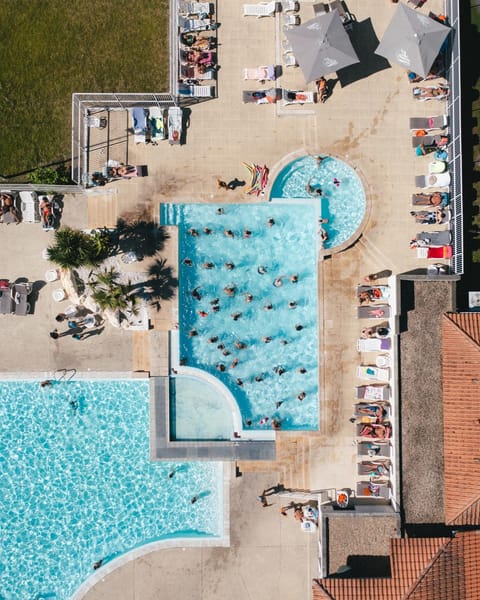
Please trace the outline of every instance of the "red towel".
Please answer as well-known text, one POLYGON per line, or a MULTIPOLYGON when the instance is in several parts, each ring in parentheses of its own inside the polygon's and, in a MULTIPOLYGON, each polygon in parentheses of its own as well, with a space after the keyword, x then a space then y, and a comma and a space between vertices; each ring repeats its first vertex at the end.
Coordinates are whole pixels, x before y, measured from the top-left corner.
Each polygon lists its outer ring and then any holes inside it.
POLYGON ((428 258, 441 258, 445 259, 447 258, 451 258, 453 252, 451 244, 446 246, 436 247, 430 247, 428 250, 428 258))

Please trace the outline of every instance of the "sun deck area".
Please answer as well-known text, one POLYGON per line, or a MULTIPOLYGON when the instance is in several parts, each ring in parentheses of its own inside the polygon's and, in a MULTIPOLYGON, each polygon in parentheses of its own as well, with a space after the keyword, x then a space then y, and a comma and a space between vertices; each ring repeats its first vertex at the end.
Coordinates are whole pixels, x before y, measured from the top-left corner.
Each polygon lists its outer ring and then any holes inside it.
MULTIPOLYGON (((381 530, 396 536, 402 466, 399 459, 400 377, 406 377, 405 365, 400 371, 399 356, 413 340, 399 341, 404 328, 402 274, 427 277, 427 267, 434 261, 419 257, 408 243, 427 227, 414 221, 410 214, 416 176, 427 173, 431 158, 414 154, 409 118, 447 114, 446 101, 415 101, 405 70, 366 53, 364 68, 332 79, 332 94, 325 103, 256 105, 242 102, 243 91, 265 89, 268 85, 244 80, 244 69, 273 64, 282 67, 273 86, 316 93, 315 83, 306 84, 301 68, 284 64, 284 14, 261 18, 242 16, 243 2, 232 0, 216 3, 218 62, 214 98, 183 106, 189 117, 183 144, 134 144, 128 111, 98 111, 98 117, 112 119, 111 137, 107 142, 104 131, 92 131, 90 166, 99 171, 109 158, 145 167, 144 175, 65 195, 61 224, 80 229, 114 228, 120 216, 139 213, 160 224, 161 204, 189 204, 241 205, 245 221, 253 204, 269 204, 272 183, 288 162, 303 156, 332 156, 350 165, 362 182, 366 198, 366 214, 351 246, 340 252, 319 252, 315 275, 318 311, 318 431, 267 431, 266 440, 253 439, 251 453, 237 449, 242 439, 229 439, 222 454, 192 442, 170 447, 164 458, 223 458, 234 461, 238 477, 232 480, 230 508, 231 548, 172 548, 141 557, 114 570, 95 574, 85 600, 145 598, 156 592, 202 600, 216 600, 228 593, 234 600, 247 597, 282 600, 311 597, 311 579, 318 576, 318 536, 302 533, 293 518, 284 519, 279 513, 282 498, 272 498, 273 507, 262 508, 256 499, 260 491, 278 482, 301 493, 348 489, 355 495, 361 486, 356 425, 350 422, 357 399, 355 389, 367 381, 357 378, 358 365, 374 365, 378 353, 359 352, 357 342, 364 327, 378 324, 380 319, 358 319, 357 287, 369 273, 390 272, 376 283, 391 287, 390 317, 385 319, 393 332, 390 369, 392 439, 390 460, 394 463, 387 495, 372 501, 392 509, 381 530), (250 180, 245 163, 267 165, 271 173, 263 196, 246 195, 243 187, 219 189, 217 180, 250 180)), ((32 314, 22 317, 1 315, 3 338, 11 341, 0 348, 0 378, 54 378, 66 368, 82 373, 148 374, 156 391, 150 450, 157 460, 170 443, 166 430, 168 382, 173 372, 182 374, 178 351, 173 355, 181 324, 180 297, 162 301, 160 310, 149 308, 149 329, 131 330, 106 325, 101 334, 79 342, 69 336, 55 341, 48 334, 56 326, 55 315, 65 309, 70 299, 58 303, 51 294, 61 283, 46 281, 46 272, 54 267, 42 254, 55 235, 37 223, 2 226, 4 261, 2 276, 13 281, 20 277, 34 283, 32 314)), ((355 35, 373 52, 392 18, 397 4, 375 0, 349 0, 348 9, 358 26, 355 35)), ((167 225, 169 238, 160 254, 179 277, 179 227, 167 225)), ((150 260, 127 264, 119 260, 117 266, 133 279, 147 272, 150 260)), ((314 2, 301 1, 299 15, 303 23, 314 16, 314 2)), ((422 12, 442 13, 446 9, 442 0, 430 0, 422 12)), ((443 285, 442 307, 448 309, 453 275, 443 285)), ((336 569, 341 566, 346 554, 336 546, 332 552, 336 569)), ((330 525, 345 536, 345 520, 336 520, 330 525)), ((374 517, 366 517, 366 531, 371 531, 374 517)))

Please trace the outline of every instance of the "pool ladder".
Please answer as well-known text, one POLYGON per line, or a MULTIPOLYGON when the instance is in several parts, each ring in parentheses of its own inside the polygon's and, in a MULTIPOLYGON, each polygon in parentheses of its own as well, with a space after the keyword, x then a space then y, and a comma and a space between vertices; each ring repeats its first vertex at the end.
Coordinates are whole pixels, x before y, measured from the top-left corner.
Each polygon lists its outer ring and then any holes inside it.
POLYGON ((69 369, 64 369, 66 368, 62 369, 59 369, 55 371, 54 376, 56 381, 69 381, 75 376, 77 372, 75 368, 69 369))

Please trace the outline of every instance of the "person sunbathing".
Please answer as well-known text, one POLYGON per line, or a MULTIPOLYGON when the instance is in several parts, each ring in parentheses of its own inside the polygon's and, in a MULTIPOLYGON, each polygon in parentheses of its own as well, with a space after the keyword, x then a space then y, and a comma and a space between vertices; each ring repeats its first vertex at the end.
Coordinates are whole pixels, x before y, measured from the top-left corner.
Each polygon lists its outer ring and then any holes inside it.
POLYGON ((446 216, 445 212, 439 209, 432 211, 417 211, 419 212, 411 211, 410 214, 415 218, 415 222, 421 224, 439 224, 443 223, 446 216))
POLYGON ((4 194, 0 194, 0 206, 1 214, 3 217, 4 222, 8 223, 11 222, 6 215, 10 214, 16 223, 20 223, 20 217, 17 210, 14 205, 13 197, 9 194, 2 193, 4 194))
POLYGON ((375 404, 371 404, 367 405, 357 405, 356 412, 360 414, 379 419, 386 415, 386 411, 381 405, 375 404))
POLYGON ((445 87, 439 86, 433 87, 418 87, 414 88, 413 92, 416 97, 423 98, 438 98, 447 97, 449 93, 449 89, 445 87))
POLYGON ((382 439, 386 439, 390 438, 391 434, 391 426, 387 424, 385 425, 372 423, 372 424, 364 424, 359 433, 359 436, 364 437, 377 438, 382 439))
POLYGON ((361 463, 363 468, 366 470, 368 475, 373 478, 378 477, 383 477, 388 476, 389 468, 389 461, 366 461, 361 463))
POLYGON ((435 192, 431 194, 421 193, 415 195, 416 203, 417 205, 434 206, 438 206, 444 203, 444 199, 445 195, 440 192, 435 192))
POLYGON ((40 203, 39 207, 41 211, 42 219, 42 224, 43 228, 53 228, 54 224, 54 219, 51 202, 45 196, 40 203))
POLYGON ((132 165, 120 165, 116 167, 108 167, 107 174, 109 178, 116 178, 133 177, 137 175, 137 168, 132 165))
POLYGON ((328 97, 328 86, 327 81, 324 76, 320 78, 320 79, 316 81, 317 90, 319 98, 321 103, 324 103, 328 97))

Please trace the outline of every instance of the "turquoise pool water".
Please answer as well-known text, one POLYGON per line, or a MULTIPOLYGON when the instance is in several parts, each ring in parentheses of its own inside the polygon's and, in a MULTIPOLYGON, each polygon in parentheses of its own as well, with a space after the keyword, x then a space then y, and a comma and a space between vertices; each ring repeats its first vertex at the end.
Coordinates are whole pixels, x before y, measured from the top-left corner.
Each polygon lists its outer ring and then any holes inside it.
POLYGON ((0 454, 2 481, 0 496, 1 523, 0 528, 0 597, 4 600, 31 600, 43 597, 58 600, 67 600, 93 571, 92 565, 99 560, 107 561, 148 542, 175 536, 216 537, 222 534, 223 504, 221 464, 207 462, 185 463, 150 463, 149 458, 149 385, 147 381, 63 381, 42 389, 37 382, 0 382, 0 454), (195 494, 199 499, 193 506, 190 501, 195 494), (172 478, 168 476, 172 469, 177 470, 172 478))
POLYGON ((292 161, 282 169, 274 181, 270 195, 271 200, 280 198, 303 199, 308 199, 318 204, 321 217, 328 219, 328 223, 322 226, 328 234, 328 238, 324 244, 326 249, 333 248, 346 242, 355 232, 362 222, 366 208, 366 200, 365 193, 361 180, 353 168, 337 158, 327 157, 318 165, 315 156, 304 156, 292 161), (319 187, 323 194, 319 197, 315 192, 319 187), (308 183, 313 188, 309 194, 306 190, 308 183))
POLYGON ((218 390, 202 380, 184 376, 179 376, 172 379, 171 383, 170 422, 170 433, 172 438, 179 441, 200 440, 230 440, 234 434, 234 429, 231 411, 223 396, 218 390))
POLYGON ((179 295, 180 355, 187 365, 203 369, 219 378, 230 390, 238 402, 246 428, 261 429, 270 427, 273 419, 281 420, 283 429, 318 429, 318 393, 317 208, 313 203, 298 203, 217 205, 163 205, 161 217, 162 224, 177 224, 179 228, 179 295), (232 286, 236 292, 230 297, 223 290, 232 286), (282 284, 277 288, 273 283, 279 277, 282 284), (233 237, 226 237, 224 230, 232 231, 233 237), (199 299, 192 296, 193 289, 198 291, 199 299), (188 233, 193 229, 199 233, 195 236, 188 233), (298 275, 298 281, 292 282, 290 278, 298 275), (249 237, 244 237, 244 230, 250 232, 249 237), (305 397, 300 401, 297 397, 303 393, 305 397), (233 268, 229 269, 226 263, 233 263, 233 268), (269 227, 268 220, 273 219, 274 223, 269 227), (236 342, 246 347, 236 348, 236 342), (266 273, 257 272, 262 266, 266 273), (217 370, 223 364, 224 371, 217 370))

